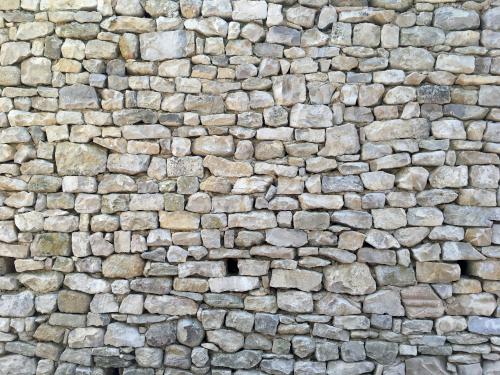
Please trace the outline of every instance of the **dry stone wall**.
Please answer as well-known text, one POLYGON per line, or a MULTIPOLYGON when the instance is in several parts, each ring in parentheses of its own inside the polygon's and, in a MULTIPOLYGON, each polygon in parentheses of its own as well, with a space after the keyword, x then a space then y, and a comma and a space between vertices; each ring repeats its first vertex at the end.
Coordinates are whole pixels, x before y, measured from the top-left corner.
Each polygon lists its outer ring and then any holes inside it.
POLYGON ((354 375, 370 373, 380 375, 500 375, 500 213, 499 202, 500 104, 500 1, 403 0, 0 0, 0 375, 232 375, 354 375))

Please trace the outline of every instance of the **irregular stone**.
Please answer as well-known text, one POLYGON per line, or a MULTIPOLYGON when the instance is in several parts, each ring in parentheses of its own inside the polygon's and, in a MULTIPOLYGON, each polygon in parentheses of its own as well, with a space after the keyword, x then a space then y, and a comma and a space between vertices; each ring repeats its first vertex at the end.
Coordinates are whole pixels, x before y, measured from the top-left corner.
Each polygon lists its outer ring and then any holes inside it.
POLYGON ((354 263, 350 264, 341 264, 324 268, 325 286, 326 290, 337 293, 344 293, 354 295, 360 295, 373 293, 376 288, 375 281, 371 275, 368 266, 362 263, 354 263))

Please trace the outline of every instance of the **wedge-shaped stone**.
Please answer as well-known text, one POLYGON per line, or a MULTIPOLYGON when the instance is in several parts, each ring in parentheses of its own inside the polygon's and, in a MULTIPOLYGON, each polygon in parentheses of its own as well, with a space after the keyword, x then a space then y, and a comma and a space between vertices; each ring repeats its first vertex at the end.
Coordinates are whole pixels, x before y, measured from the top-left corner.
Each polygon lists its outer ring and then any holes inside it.
POLYGON ((286 291, 277 291, 277 304, 279 309, 290 312, 297 313, 311 313, 313 310, 313 302, 312 295, 313 294, 301 291, 290 290, 286 291))
POLYGON ((363 312, 370 314, 385 314, 393 316, 404 316, 405 311, 401 303, 401 299, 399 291, 395 290, 388 289, 384 289, 376 292, 367 296, 366 297, 363 303, 363 312))
POLYGON ((335 293, 326 293, 323 297, 315 302, 315 312, 321 314, 333 316, 356 315, 361 313, 361 304, 339 295, 335 293))
POLYGON ((242 177, 251 176, 253 172, 253 169, 251 164, 247 162, 234 162, 220 157, 209 155, 203 159, 203 166, 209 169, 212 175, 222 177, 242 177))
POLYGON ((286 289, 289 288, 298 289, 304 291, 316 291, 321 289, 321 284, 323 276, 321 273, 313 271, 303 270, 290 270, 274 269, 272 272, 270 286, 274 288, 282 288, 286 289))
POLYGON ((181 278, 185 278, 191 276, 198 276, 212 278, 219 278, 225 276, 226 272, 226 267, 224 261, 187 261, 189 262, 182 263, 178 265, 178 276, 181 278))
POLYGON ((195 35, 193 31, 177 30, 172 31, 167 31, 147 33, 140 35, 140 46, 141 56, 144 60, 155 61, 170 59, 175 59, 190 56, 194 53, 195 47, 195 35))
POLYGON ((428 120, 421 118, 417 118, 415 119, 405 120, 399 119, 383 121, 376 121, 364 127, 366 138, 370 141, 384 141, 405 138, 414 138, 418 139, 427 138, 430 132, 430 124, 428 120))
POLYGON ((200 220, 200 215, 195 213, 184 211, 169 212, 161 211, 159 217, 160 223, 160 227, 173 230, 195 230, 199 228, 200 220))
POLYGON ((406 314, 410 318, 414 319, 431 318, 438 318, 444 314, 444 306, 442 301, 432 289, 429 285, 419 285, 406 288, 401 290, 401 295, 406 314))
POLYGON ((496 310, 496 300, 494 294, 484 293, 479 293, 477 294, 469 294, 457 295, 447 299, 446 302, 446 313, 449 315, 473 315, 490 316, 496 310))
POLYGON ((113 16, 105 19, 100 25, 103 29, 111 32, 120 33, 136 33, 140 34, 153 32, 155 29, 155 23, 154 19, 137 17, 129 16, 113 16))
POLYGON ((59 175, 67 176, 69 175, 90 176, 94 176, 105 171, 106 169, 107 152, 103 148, 90 144, 86 144, 63 142, 65 143, 58 143, 56 147, 55 157, 57 170, 59 175))
POLYGON ((180 315, 195 315, 198 308, 196 303, 192 300, 187 298, 167 295, 158 296, 152 295, 148 295, 145 300, 144 304, 144 308, 149 312, 153 314, 180 315))
POLYGON ((486 258, 482 255, 478 250, 476 250, 473 246, 466 242, 453 242, 449 241, 442 244, 442 259, 447 261, 470 260, 481 260, 486 258))
POLYGON ((25 272, 21 273, 18 277, 18 281, 30 289, 38 293, 46 293, 58 290, 62 285, 64 277, 62 273, 53 271, 49 271, 45 272, 25 272))
POLYGON ((89 109, 99 109, 99 103, 97 94, 95 88, 93 87, 81 84, 74 84, 74 85, 62 87, 59 91, 59 105, 60 109, 70 110, 89 109))
POLYGON ((80 291, 89 294, 94 294, 110 292, 111 291, 111 287, 108 281, 101 279, 92 277, 87 274, 83 273, 72 273, 65 276, 64 285, 68 288, 72 290, 80 291))
POLYGON ((337 293, 344 293, 354 295, 361 295, 373 293, 376 289, 375 281, 371 275, 369 267, 363 263, 354 263, 350 264, 340 264, 328 267, 324 269, 324 285, 326 290, 337 293))

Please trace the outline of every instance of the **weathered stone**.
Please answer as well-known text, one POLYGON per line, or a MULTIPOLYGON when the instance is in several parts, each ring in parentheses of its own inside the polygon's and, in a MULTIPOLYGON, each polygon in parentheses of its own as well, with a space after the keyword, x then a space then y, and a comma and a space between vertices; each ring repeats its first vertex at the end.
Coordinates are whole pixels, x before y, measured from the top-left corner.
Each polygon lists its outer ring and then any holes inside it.
POLYGON ((144 266, 144 262, 140 256, 136 255, 114 254, 104 260, 102 266, 102 272, 105 277, 114 278, 119 278, 136 277, 142 275, 144 266))
POLYGON ((478 27, 480 23, 479 15, 475 11, 471 10, 459 9, 445 6, 437 9, 434 13, 434 26, 441 28, 445 30, 457 30, 474 29, 478 27))
POLYGON ((34 301, 35 295, 30 291, 24 291, 16 294, 4 294, 0 296, 0 316, 5 317, 21 318, 30 316, 34 314, 34 301))
POLYGON ((66 142, 57 144, 55 155, 58 173, 62 175, 73 175, 94 176, 105 171, 106 169, 106 151, 99 147, 94 145, 81 144, 66 142))
POLYGON ((295 288, 304 291, 319 290, 321 286, 322 276, 319 272, 304 270, 281 270, 277 269, 273 270, 270 283, 270 286, 276 288, 295 288))
POLYGON ((174 31, 165 31, 140 34, 140 48, 141 56, 144 60, 155 61, 180 58, 190 56, 194 53, 194 33, 190 31, 180 30, 174 31))
POLYGON ((121 323, 112 323, 107 326, 106 333, 104 336, 104 344, 119 347, 125 346, 128 347, 139 347, 143 346, 145 341, 144 336, 140 335, 139 331, 137 327, 131 326, 121 323))
POLYGON ((354 295, 360 295, 373 293, 376 287, 375 282, 370 273, 368 266, 362 263, 353 263, 351 264, 342 264, 329 267, 324 270, 325 284, 325 288, 329 291, 339 293, 344 293, 354 295))
POLYGON ((92 87, 81 84, 75 84, 71 86, 66 86, 59 90, 59 108, 67 110, 92 109, 99 109, 99 104, 97 94, 94 88, 92 87))
POLYGON ((153 314, 181 315, 192 315, 196 314, 197 308, 197 304, 193 301, 189 299, 181 297, 171 296, 160 296, 148 295, 145 300, 144 307, 146 310, 153 314))
POLYGON ((419 374, 426 375, 437 374, 444 375, 448 373, 445 363, 438 357, 422 356, 411 358, 405 360, 406 374, 416 375, 419 374))

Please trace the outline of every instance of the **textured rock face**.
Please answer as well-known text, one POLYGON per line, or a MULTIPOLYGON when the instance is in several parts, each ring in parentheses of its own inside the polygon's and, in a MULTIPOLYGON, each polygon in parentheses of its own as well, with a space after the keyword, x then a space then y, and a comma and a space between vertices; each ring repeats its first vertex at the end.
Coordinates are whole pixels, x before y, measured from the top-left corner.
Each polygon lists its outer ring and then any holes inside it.
POLYGON ((353 375, 500 374, 500 318, 500 0, 0 0, 0 375, 353 375))

